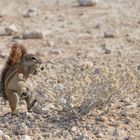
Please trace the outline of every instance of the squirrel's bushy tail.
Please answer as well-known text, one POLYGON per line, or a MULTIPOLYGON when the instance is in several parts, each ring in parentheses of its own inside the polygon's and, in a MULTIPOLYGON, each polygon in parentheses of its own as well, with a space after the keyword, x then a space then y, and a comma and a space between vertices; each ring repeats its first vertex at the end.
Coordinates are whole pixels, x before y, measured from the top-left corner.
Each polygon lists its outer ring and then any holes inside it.
POLYGON ((26 48, 22 45, 17 44, 13 44, 11 47, 11 51, 9 57, 7 61, 7 64, 12 65, 16 64, 20 62, 23 56, 23 55, 27 53, 26 48))
POLYGON ((6 99, 6 96, 4 90, 5 77, 8 71, 11 67, 12 66, 18 64, 21 60, 23 56, 23 55, 27 53, 26 48, 22 45, 20 45, 15 43, 11 45, 11 51, 9 56, 2 71, 1 76, 1 91, 5 99, 6 99))

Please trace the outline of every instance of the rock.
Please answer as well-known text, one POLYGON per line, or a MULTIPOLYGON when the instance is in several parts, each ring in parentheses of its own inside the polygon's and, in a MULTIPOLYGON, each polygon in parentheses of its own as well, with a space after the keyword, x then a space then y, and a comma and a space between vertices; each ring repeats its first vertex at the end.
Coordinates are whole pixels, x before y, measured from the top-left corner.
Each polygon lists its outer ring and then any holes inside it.
POLYGON ((3 51, 1 54, 0 52, 0 57, 5 59, 6 58, 9 56, 5 53, 3 51))
POLYGON ((3 134, 3 131, 1 129, 0 131, 0 136, 4 135, 3 134))
POLYGON ((4 134, 3 133, 2 140, 11 140, 11 139, 8 135, 4 134))
POLYGON ((98 22, 94 27, 94 28, 99 29, 101 26, 100 22, 99 24, 98 22))
POLYGON ((8 35, 14 35, 18 33, 18 31, 17 27, 13 24, 11 25, 10 26, 5 28, 5 33, 8 35))
POLYGON ((22 123, 19 123, 15 125, 12 130, 13 132, 13 133, 17 134, 24 135, 27 133, 27 128, 26 124, 22 123))
POLYGON ((71 129, 72 132, 76 132, 77 131, 77 127, 75 126, 74 125, 71 129))
POLYGON ((137 70, 139 70, 140 72, 140 64, 137 68, 137 70))
POLYGON ((62 50, 58 49, 51 49, 49 52, 52 54, 61 55, 62 54, 62 50))
POLYGON ((73 41, 69 40, 66 40, 66 44, 69 45, 73 44, 73 41))
POLYGON ((115 33, 110 31, 106 31, 105 33, 104 31, 104 37, 107 38, 113 38, 117 35, 115 33))
POLYGON ((133 103, 131 104, 125 107, 128 109, 136 109, 138 107, 137 103, 133 103))
POLYGON ((23 33, 22 34, 22 39, 43 39, 43 33, 39 31, 27 31, 23 33))
POLYGON ((79 5, 82 6, 93 6, 97 5, 99 1, 97 0, 79 0, 79 5))
MULTIPOLYGON (((29 113, 27 112, 23 112, 21 115, 21 119, 25 119, 29 117, 29 113)), ((24 101, 24 103, 25 103, 25 102, 24 101)))
POLYGON ((106 54, 110 54, 111 52, 111 50, 106 47, 106 44, 102 44, 101 47, 104 53, 106 54))
POLYGON ((43 119, 41 115, 39 114, 38 114, 34 117, 38 120, 41 120, 42 122, 43 119))
POLYGON ((81 135, 75 138, 73 139, 76 140, 89 140, 91 139, 87 136, 81 135))
POLYGON ((82 70, 89 69, 93 67, 93 63, 89 61, 81 61, 80 63, 79 61, 79 66, 80 66, 82 70))
POLYGON ((37 140, 44 140, 43 136, 38 136, 37 140))
POLYGON ((42 107, 38 104, 36 104, 36 105, 32 107, 33 112, 37 114, 41 114, 42 112, 42 107))
POLYGON ((106 54, 110 54, 111 52, 111 50, 109 49, 105 49, 104 52, 106 54))
POLYGON ((47 41, 47 47, 52 47, 50 48, 54 47, 54 42, 52 41, 47 41))
POLYGON ((112 136, 117 137, 121 136, 121 131, 117 129, 116 128, 113 132, 112 136))
POLYGON ((31 8, 27 10, 23 13, 24 18, 25 17, 30 17, 39 15, 41 12, 41 11, 36 8, 31 8))
POLYGON ((97 138, 101 138, 104 137, 104 134, 100 132, 96 135, 97 138))
POLYGON ((20 140, 32 140, 30 136, 28 135, 22 135, 20 138, 20 140))
POLYGON ((108 120, 107 117, 103 116, 100 117, 95 119, 98 121, 105 122, 109 121, 108 120))

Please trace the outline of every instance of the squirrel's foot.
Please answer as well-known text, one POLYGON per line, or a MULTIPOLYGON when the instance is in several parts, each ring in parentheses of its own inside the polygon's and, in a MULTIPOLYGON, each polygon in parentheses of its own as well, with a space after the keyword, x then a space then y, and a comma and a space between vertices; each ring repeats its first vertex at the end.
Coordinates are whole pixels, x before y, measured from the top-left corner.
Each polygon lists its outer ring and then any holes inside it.
POLYGON ((20 116, 20 112, 18 111, 13 111, 11 114, 12 117, 16 116, 16 117, 20 116))
POLYGON ((30 111, 33 106, 34 106, 37 101, 35 98, 30 104, 28 104, 27 108, 29 113, 30 112, 32 111, 30 111))

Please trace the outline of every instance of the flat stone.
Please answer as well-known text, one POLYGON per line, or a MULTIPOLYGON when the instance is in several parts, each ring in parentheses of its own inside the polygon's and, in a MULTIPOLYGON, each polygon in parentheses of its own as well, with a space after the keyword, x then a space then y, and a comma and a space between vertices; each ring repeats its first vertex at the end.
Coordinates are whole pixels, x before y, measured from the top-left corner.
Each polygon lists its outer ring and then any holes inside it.
POLYGON ((116 34, 115 33, 110 31, 111 32, 107 31, 105 32, 104 33, 104 37, 107 38, 115 38, 116 34))
POLYGON ((22 39, 43 39, 43 33, 39 31, 27 31, 23 33, 22 34, 22 39))
POLYGON ((28 135, 22 135, 20 139, 21 140, 32 140, 30 136, 28 135))
POLYGON ((82 6, 93 6, 98 5, 96 4, 100 1, 96 0, 79 0, 79 5, 82 6))
POLYGON ((41 12, 41 11, 36 8, 30 8, 24 12, 23 15, 25 17, 31 17, 39 15, 41 12))
POLYGON ((19 123, 15 125, 12 129, 13 133, 22 135, 26 134, 27 130, 27 128, 26 124, 22 123, 19 123))
POLYGON ((13 24, 11 25, 10 26, 5 28, 5 33, 9 35, 14 35, 18 33, 18 31, 17 27, 13 24))
POLYGON ((62 50, 58 49, 52 49, 48 52, 52 53, 50 54, 54 54, 58 55, 62 54, 62 50))

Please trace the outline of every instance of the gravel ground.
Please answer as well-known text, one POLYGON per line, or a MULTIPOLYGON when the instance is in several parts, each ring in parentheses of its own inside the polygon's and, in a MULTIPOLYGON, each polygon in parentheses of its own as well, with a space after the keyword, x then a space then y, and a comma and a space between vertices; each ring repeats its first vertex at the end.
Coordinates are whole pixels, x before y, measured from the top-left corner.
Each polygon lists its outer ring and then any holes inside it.
MULTIPOLYGON (((98 139, 105 140, 140 140, 140 58, 140 8, 140 4, 139 0, 100 0, 95 6, 79 6, 77 2, 73 0, 65 1, 67 0, 21 0, 23 1, 15 0, 0 0, 0 71, 2 69, 10 50, 9 45, 14 42, 19 42, 25 45, 29 52, 35 53, 42 57, 44 64, 51 69, 49 75, 44 76, 49 79, 52 75, 57 77, 57 71, 68 64, 81 66, 85 65, 94 69, 101 66, 101 67, 112 68, 116 70, 122 68, 131 68, 131 72, 135 77, 136 84, 133 83, 138 90, 125 94, 120 94, 110 103, 109 110, 106 112, 100 108, 97 108, 93 110, 87 115, 73 119, 65 119, 66 116, 63 116, 63 111, 55 111, 55 107, 52 103, 47 103, 41 108, 38 106, 34 107, 33 112, 28 114, 26 111, 25 102, 21 101, 20 109, 22 114, 18 117, 12 118, 10 113, 10 109, 8 103, 4 104, 2 97, 0 97, 0 140, 57 140, 94 140, 98 139)), ((43 82, 39 75, 36 79, 42 89, 43 82)), ((44 97, 41 93, 40 98, 44 97)), ((126 81, 124 80, 122 86, 126 81)), ((46 95, 45 98, 47 100, 46 95)))

